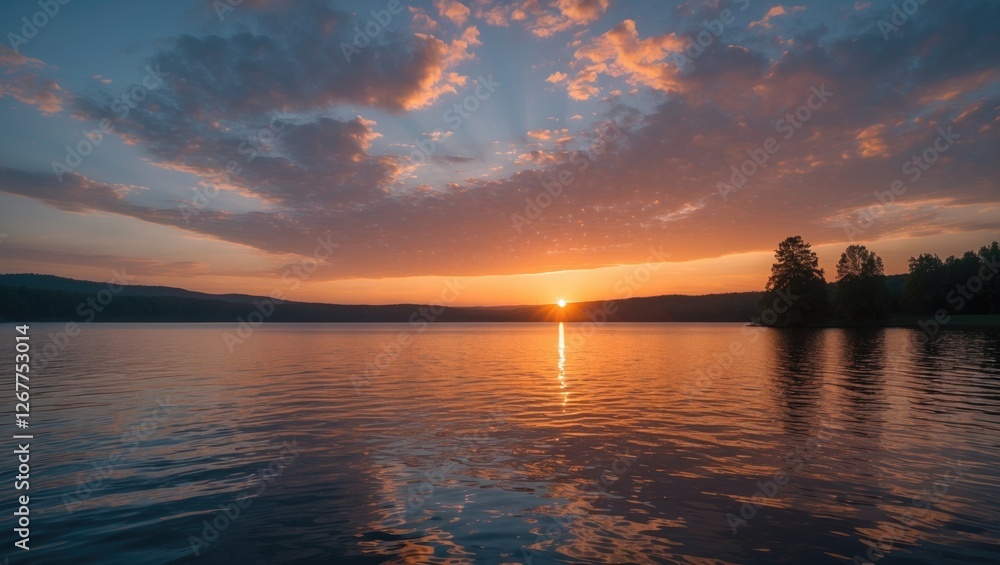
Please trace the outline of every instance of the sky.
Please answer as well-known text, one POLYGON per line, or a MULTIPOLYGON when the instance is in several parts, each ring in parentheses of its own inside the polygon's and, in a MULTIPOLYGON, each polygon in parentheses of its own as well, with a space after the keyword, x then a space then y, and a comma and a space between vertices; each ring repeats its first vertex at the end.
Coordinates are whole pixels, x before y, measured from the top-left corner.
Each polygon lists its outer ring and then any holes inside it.
POLYGON ((795 234, 813 244, 830 281, 843 248, 858 242, 884 257, 887 273, 905 273, 909 257, 925 252, 957 256, 1000 235, 1000 2, 773 1, 473 0, 326 2, 207 0, 170 2, 5 1, 0 10, 0 272, 32 272, 103 281, 123 270, 134 284, 168 285, 207 292, 276 293, 297 300, 349 303, 432 302, 445 295, 455 305, 532 304, 678 293, 699 294, 763 289, 778 241, 795 234))

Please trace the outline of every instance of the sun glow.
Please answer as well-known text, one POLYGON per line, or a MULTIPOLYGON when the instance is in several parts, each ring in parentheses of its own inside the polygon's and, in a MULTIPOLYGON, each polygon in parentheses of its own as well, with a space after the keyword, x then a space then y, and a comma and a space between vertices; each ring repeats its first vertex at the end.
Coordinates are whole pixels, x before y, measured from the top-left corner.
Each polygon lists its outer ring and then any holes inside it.
POLYGON ((564 308, 566 305, 567 304, 565 300, 564 299, 560 299, 557 301, 557 305, 561 308, 564 308))

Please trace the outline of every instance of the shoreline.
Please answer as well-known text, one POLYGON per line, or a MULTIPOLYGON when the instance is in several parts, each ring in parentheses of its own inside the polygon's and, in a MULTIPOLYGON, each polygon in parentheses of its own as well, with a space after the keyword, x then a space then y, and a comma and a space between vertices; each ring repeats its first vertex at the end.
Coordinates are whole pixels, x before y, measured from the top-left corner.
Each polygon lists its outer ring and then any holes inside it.
MULTIPOLYGON (((708 320, 701 321, 695 320, 682 321, 670 320, 657 321, 643 320, 607 320, 598 325, 623 324, 740 324, 746 327, 785 330, 816 329, 868 329, 899 328, 920 330, 919 322, 931 320, 933 318, 908 317, 902 318, 898 317, 875 322, 849 323, 830 321, 818 324, 787 326, 770 326, 751 323, 745 320, 732 320, 728 321, 708 320)), ((949 323, 940 325, 940 329, 952 328, 1000 329, 1000 315, 953 315, 949 323)), ((503 324, 594 324, 589 320, 500 320, 494 321, 472 320, 429 321, 427 325, 472 324, 482 325, 503 324)), ((95 320, 86 324, 232 324, 235 320, 95 320)), ((347 321, 299 320, 269 320, 261 323, 271 324, 411 324, 404 320, 395 321, 391 320, 375 321, 365 320, 347 321)), ((57 319, 41 320, 22 320, 14 321, 0 320, 0 323, 53 324, 66 323, 81 323, 81 320, 57 319)))

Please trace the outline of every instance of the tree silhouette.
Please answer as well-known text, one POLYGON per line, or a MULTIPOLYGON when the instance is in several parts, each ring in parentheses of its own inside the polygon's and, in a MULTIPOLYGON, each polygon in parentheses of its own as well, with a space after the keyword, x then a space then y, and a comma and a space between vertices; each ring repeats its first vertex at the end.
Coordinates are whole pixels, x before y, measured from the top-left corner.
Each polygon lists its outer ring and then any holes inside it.
POLYGON ((849 321, 874 320, 885 318, 888 314, 888 290, 885 285, 885 276, 882 259, 862 245, 851 245, 842 254, 837 265, 837 274, 838 278, 835 297, 835 303, 839 317, 849 321))
POLYGON ((908 262, 909 272, 904 283, 902 291, 902 302, 904 311, 917 315, 927 315, 932 314, 937 303, 937 296, 941 289, 943 273, 943 261, 936 255, 925 253, 915 257, 911 257, 908 262))
POLYGON ((800 236, 793 236, 786 239, 780 243, 775 251, 776 262, 772 266, 772 271, 765 288, 765 294, 761 302, 763 321, 768 324, 767 318, 763 315, 769 309, 775 313, 770 317, 775 320, 774 325, 792 326, 821 321, 826 314, 828 303, 827 290, 823 270, 818 267, 818 257, 811 249, 811 245, 804 242, 800 236))
POLYGON ((1000 262, 1000 242, 994 241, 990 245, 982 247, 979 252, 979 256, 985 269, 985 273, 993 273, 989 280, 984 282, 984 287, 982 291, 986 305, 987 312, 990 314, 1000 314, 1000 273, 994 272, 1000 262))

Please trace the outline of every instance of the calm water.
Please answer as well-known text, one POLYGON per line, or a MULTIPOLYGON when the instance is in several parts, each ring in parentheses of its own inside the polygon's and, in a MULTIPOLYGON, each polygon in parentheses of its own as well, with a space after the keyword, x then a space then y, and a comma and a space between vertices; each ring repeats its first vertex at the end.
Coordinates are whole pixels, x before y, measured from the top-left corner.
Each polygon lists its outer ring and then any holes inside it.
MULTIPOLYGON (((1000 543, 1000 332, 955 331, 932 343, 911 330, 750 331, 736 324, 621 324, 588 331, 576 324, 438 325, 419 333, 404 325, 265 325, 229 353, 221 335, 232 325, 91 325, 32 378, 31 554, 5 548, 11 563, 382 563, 651 562, 655 563, 850 562, 855 555, 881 563, 999 562, 1000 543)), ((13 508, 14 455, 0 461, 7 479, 0 495, 5 513, 13 508)), ((36 349, 61 324, 32 325, 36 349)), ((2 405, 13 434, 13 394, 2 405)), ((13 357, 13 329, 2 331, 13 357)))

